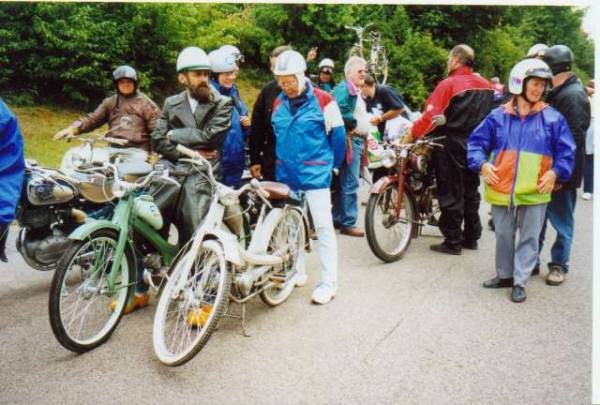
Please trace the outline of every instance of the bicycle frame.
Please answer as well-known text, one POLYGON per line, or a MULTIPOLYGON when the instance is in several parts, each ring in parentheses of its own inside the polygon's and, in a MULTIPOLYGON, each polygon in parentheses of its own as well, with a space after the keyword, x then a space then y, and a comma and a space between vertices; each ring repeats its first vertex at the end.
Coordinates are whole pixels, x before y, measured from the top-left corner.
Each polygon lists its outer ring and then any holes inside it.
MULTIPOLYGON (((132 229, 152 244, 160 254, 164 265, 169 265, 178 252, 177 246, 172 245, 147 223, 135 215, 134 205, 136 196, 135 193, 130 193, 128 196, 120 200, 115 208, 114 213, 110 221, 106 220, 93 221, 83 225, 76 229, 68 238, 75 240, 84 240, 97 230, 106 228, 114 230, 118 232, 119 236, 116 249, 114 254, 113 261, 108 278, 108 296, 114 295, 117 289, 115 283, 119 268, 126 249, 130 249, 134 252, 133 242, 130 239, 132 229)), ((137 258, 133 254, 135 266, 137 258)), ((131 285, 120 286, 120 288, 126 288, 131 285)))

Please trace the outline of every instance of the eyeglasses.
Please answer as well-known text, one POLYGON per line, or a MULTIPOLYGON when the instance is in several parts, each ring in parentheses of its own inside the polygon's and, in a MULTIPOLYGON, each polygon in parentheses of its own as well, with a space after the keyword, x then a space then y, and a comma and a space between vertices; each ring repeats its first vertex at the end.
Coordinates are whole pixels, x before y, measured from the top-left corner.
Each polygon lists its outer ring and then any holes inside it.
POLYGON ((331 75, 331 72, 329 71, 323 70, 325 71, 321 71, 320 74, 331 75))

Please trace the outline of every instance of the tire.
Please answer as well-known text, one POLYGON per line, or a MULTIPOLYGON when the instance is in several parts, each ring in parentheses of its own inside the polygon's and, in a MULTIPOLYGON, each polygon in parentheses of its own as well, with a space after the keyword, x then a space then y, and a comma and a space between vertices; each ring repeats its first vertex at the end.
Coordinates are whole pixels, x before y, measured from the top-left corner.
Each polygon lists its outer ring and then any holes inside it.
POLYGON ((269 245, 267 249, 267 253, 272 255, 284 257, 284 263, 272 272, 288 280, 283 283, 265 289, 259 294, 264 303, 270 306, 276 306, 282 304, 290 296, 294 289, 295 285, 295 279, 293 275, 297 272, 304 273, 305 255, 305 242, 306 232, 304 219, 301 212, 297 209, 286 206, 280 220, 274 228, 269 239, 269 245))
POLYGON ((404 191, 403 196, 401 213, 398 221, 394 220, 395 214, 395 205, 397 192, 396 183, 393 183, 379 194, 371 194, 368 201, 365 220, 366 237, 370 248, 375 255, 384 262, 393 262, 399 260, 406 252, 410 244, 413 232, 415 217, 415 209, 414 204, 408 193, 404 191), (397 239, 394 236, 395 231, 402 231, 397 239))
POLYGON ((113 230, 101 229, 93 233, 85 240, 71 243, 59 261, 51 284, 49 302, 49 316, 52 330, 60 344, 70 351, 81 353, 94 349, 107 341, 120 322, 126 305, 134 290, 135 281, 134 258, 130 249, 126 248, 122 262, 115 280, 117 288, 114 297, 106 294, 109 271, 112 265, 112 258, 118 242, 118 233, 113 230), (89 327, 91 332, 82 337, 81 334, 84 327, 89 327), (94 261, 100 267, 101 271, 92 271, 94 261), (117 302, 115 310, 111 312, 110 305, 113 300, 117 302), (69 298, 74 295, 75 301, 71 303, 69 298))
POLYGON ((188 252, 172 264, 173 268, 172 275, 165 285, 157 305, 154 321, 153 332, 153 343, 155 352, 160 361, 169 366, 179 366, 189 361, 205 346, 225 312, 229 301, 229 294, 231 286, 231 275, 229 271, 222 247, 218 241, 212 240, 207 240, 202 243, 198 253, 188 252), (188 317, 192 309, 202 312, 208 305, 209 309, 201 327, 188 326, 188 317), (178 281, 182 277, 186 277, 185 287, 181 293, 175 294, 178 281), (186 268, 187 258, 191 255, 195 256, 192 268, 186 268), (179 342, 179 347, 173 345, 179 342))

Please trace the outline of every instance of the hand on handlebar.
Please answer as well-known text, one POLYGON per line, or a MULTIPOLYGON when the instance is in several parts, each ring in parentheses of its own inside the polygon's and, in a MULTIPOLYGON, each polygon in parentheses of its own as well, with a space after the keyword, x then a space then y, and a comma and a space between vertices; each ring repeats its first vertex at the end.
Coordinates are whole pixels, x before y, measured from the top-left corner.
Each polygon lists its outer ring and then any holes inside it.
POLYGON ((77 132, 77 128, 73 127, 70 126, 57 132, 53 137, 53 140, 70 139, 76 136, 78 131, 77 132))

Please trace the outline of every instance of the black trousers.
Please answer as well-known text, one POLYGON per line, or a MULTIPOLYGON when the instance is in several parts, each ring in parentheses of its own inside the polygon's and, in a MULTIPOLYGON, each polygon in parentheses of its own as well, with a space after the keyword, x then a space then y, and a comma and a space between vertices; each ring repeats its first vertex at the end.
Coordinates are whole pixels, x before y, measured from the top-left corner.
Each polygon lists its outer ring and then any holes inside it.
POLYGON ((471 171, 467 168, 466 155, 466 138, 455 136, 449 136, 442 142, 445 148, 435 148, 433 157, 441 215, 439 223, 439 227, 445 238, 445 242, 450 245, 459 245, 462 240, 477 241, 481 236, 482 228, 479 213, 479 208, 481 197, 478 190, 480 182, 478 174, 471 171))

